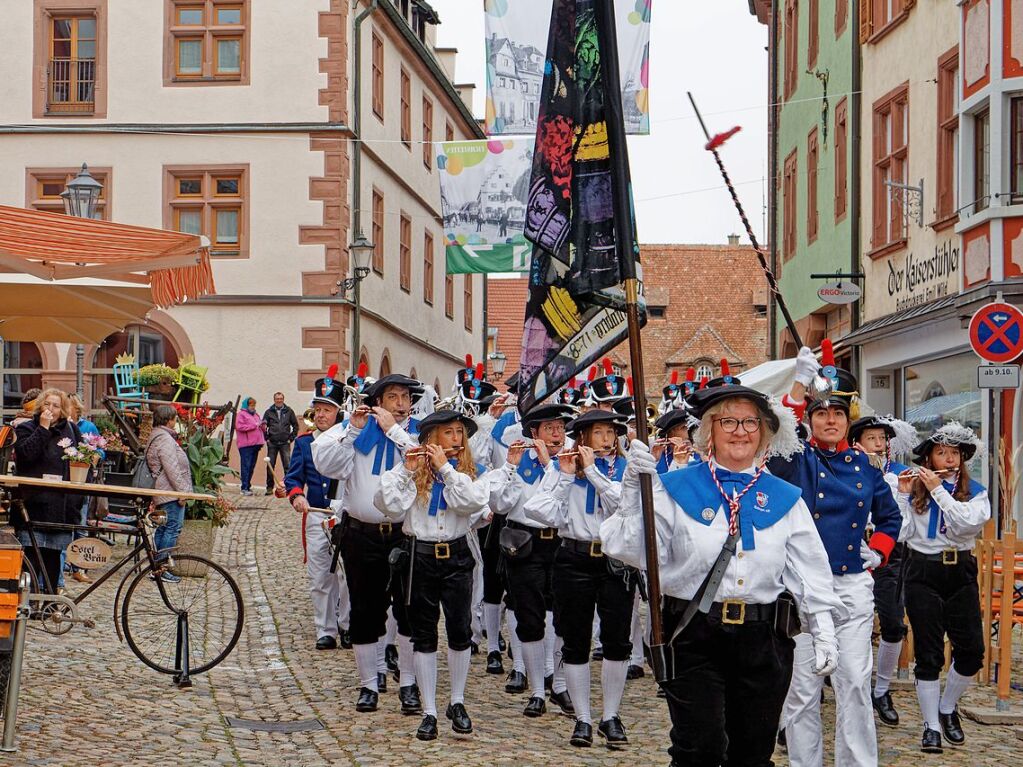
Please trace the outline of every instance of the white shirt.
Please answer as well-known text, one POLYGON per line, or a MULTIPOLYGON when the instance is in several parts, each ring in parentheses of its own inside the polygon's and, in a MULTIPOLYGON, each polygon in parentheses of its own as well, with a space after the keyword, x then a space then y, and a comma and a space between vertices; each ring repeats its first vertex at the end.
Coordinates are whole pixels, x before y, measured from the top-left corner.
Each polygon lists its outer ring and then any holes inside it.
POLYGON ((928 537, 930 518, 930 508, 918 514, 912 505, 911 494, 899 493, 897 499, 903 518, 901 539, 913 550, 923 554, 937 554, 948 548, 967 552, 973 548, 976 539, 991 516, 991 508, 987 490, 982 491, 968 501, 956 501, 942 485, 938 485, 930 494, 942 512, 946 529, 943 534, 939 523, 934 539, 928 537))
POLYGON ((621 493, 621 477, 612 480, 600 472, 595 465, 587 466, 584 471, 585 478, 596 491, 594 514, 586 513, 587 486, 575 484, 575 473, 562 473, 557 459, 552 459, 546 467, 538 489, 524 505, 523 510, 527 517, 544 526, 557 528, 561 537, 583 541, 600 541, 600 524, 618 509, 621 493))
MULTIPOLYGON (((500 469, 494 472, 491 478, 491 486, 490 505, 495 513, 505 515, 508 520, 533 528, 540 529, 543 525, 527 517, 524 511, 525 504, 539 490, 541 483, 539 479, 530 485, 518 472, 519 467, 506 462, 500 469)), ((535 451, 529 450, 529 454, 535 458, 535 451)), ((545 471, 539 465, 534 471, 545 471)), ((552 459, 548 465, 556 464, 556 459, 552 459)))
POLYGON ((490 496, 490 484, 486 474, 474 480, 466 474, 459 472, 449 464, 445 464, 438 473, 443 484, 442 495, 447 508, 439 508, 434 516, 429 514, 431 496, 418 497, 413 474, 402 463, 382 474, 380 485, 374 496, 374 505, 387 518, 396 521, 404 519, 403 532, 419 540, 433 542, 453 541, 464 536, 469 532, 478 513, 485 508, 490 496))
MULTIPOLYGON (((731 557, 714 601, 739 600, 752 604, 771 604, 786 588, 794 595, 803 613, 833 612, 836 617, 845 616, 845 609, 834 591, 831 569, 826 551, 805 503, 800 497, 787 513, 773 525, 755 531, 755 549, 744 551, 740 537, 736 555, 731 557)), ((728 514, 723 501, 710 525, 705 525, 689 516, 667 493, 659 476, 654 476, 653 489, 661 589, 664 594, 681 599, 691 600, 717 559, 728 536, 728 514)), ((601 525, 601 542, 605 554, 645 570, 644 529, 638 482, 631 482, 623 488, 619 510, 601 525)), ((754 474, 751 466, 743 473, 754 474)))
MULTIPOLYGON (((349 423, 335 425, 315 439, 311 447, 311 452, 316 469, 324 476, 338 480, 343 488, 343 508, 354 518, 369 524, 377 524, 391 520, 380 513, 374 505, 374 496, 386 471, 382 470, 380 475, 372 474, 376 450, 364 455, 355 449, 354 443, 363 430, 349 423)), ((397 446, 395 457, 397 464, 401 464, 404 451, 419 444, 399 425, 395 424, 384 435, 397 446)))

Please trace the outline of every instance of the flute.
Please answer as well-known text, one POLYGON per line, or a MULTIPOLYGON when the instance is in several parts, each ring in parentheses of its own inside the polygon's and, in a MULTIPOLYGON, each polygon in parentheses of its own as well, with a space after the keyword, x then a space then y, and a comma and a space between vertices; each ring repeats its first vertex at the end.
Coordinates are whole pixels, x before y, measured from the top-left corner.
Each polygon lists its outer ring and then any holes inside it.
MULTIPOLYGON (((940 470, 932 470, 937 476, 949 476, 957 474, 959 470, 953 469, 942 469, 940 470)), ((904 477, 920 478, 920 474, 918 470, 908 469, 897 476, 904 477)))
MULTIPOLYGON (((419 447, 408 450, 405 454, 405 458, 412 457, 422 457, 430 455, 425 447, 419 447)), ((452 456, 456 455, 462 451, 463 447, 452 447, 444 450, 444 454, 447 456, 452 456)))

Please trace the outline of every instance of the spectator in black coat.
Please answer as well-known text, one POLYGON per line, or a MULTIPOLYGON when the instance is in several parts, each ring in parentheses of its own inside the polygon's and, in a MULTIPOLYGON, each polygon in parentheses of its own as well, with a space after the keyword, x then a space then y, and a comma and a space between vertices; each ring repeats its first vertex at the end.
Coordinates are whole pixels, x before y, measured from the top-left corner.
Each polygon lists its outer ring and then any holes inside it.
MULTIPOLYGON (((76 445, 83 439, 77 427, 70 419, 70 402, 67 394, 58 389, 50 388, 42 391, 37 400, 32 419, 21 423, 16 427, 17 441, 14 445, 17 475, 40 478, 44 475, 54 475, 69 480, 69 462, 64 460, 64 447, 59 444, 62 440, 69 440, 68 445, 76 445)), ((84 496, 50 490, 25 490, 23 494, 25 508, 32 523, 78 524, 84 496)), ((56 589, 61 573, 61 553, 72 540, 72 530, 36 529, 35 536, 51 589, 56 589)), ((10 517, 24 547, 32 544, 20 514, 16 509, 10 517)), ((40 588, 46 588, 46 583, 39 583, 40 588)))
POLYGON ((290 463, 292 446, 299 432, 299 426, 295 412, 286 403, 283 392, 276 392, 273 397, 273 405, 263 414, 263 420, 267 444, 266 495, 272 495, 274 488, 274 480, 272 470, 280 457, 282 471, 281 476, 287 473, 290 463))

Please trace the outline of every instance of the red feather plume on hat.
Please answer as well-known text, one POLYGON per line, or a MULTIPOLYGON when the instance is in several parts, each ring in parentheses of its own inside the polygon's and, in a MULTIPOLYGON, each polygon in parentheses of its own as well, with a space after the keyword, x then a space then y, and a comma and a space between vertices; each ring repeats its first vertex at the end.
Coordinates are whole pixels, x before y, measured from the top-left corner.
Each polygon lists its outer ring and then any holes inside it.
POLYGON ((702 389, 706 388, 707 384, 709 383, 709 379, 707 376, 703 376, 700 381, 699 388, 702 389))
POLYGON ((727 359, 721 358, 721 376, 730 376, 730 368, 727 359))
POLYGON ((610 358, 605 357, 602 361, 604 371, 605 375, 609 376, 613 374, 614 370, 612 363, 610 358))
POLYGON ((678 369, 672 370, 671 381, 672 386, 678 384, 679 373, 678 369))
POLYGON ((471 369, 473 366, 473 358, 471 354, 466 354, 465 359, 465 365, 466 369, 471 369))
POLYGON ((634 392, 633 390, 634 388, 633 379, 630 375, 626 380, 626 386, 629 396, 633 396, 634 392))
POLYGON ((338 371, 338 364, 331 364, 328 369, 326 373, 326 378, 332 379, 332 380, 336 378, 338 371))
POLYGON ((475 379, 479 380, 483 380, 484 376, 484 364, 481 362, 476 365, 475 371, 475 379))
POLYGON ((597 368, 595 365, 589 369, 588 374, 588 381, 592 382, 596 378, 597 368))
POLYGON ((822 357, 822 366, 835 366, 835 362, 833 346, 831 340, 828 338, 824 338, 821 343, 822 357))
POLYGON ((696 372, 694 367, 690 366, 687 370, 686 374, 686 378, 687 382, 695 382, 696 372))
POLYGON ((358 378, 366 378, 368 371, 368 366, 366 362, 361 362, 358 369, 357 374, 358 378))

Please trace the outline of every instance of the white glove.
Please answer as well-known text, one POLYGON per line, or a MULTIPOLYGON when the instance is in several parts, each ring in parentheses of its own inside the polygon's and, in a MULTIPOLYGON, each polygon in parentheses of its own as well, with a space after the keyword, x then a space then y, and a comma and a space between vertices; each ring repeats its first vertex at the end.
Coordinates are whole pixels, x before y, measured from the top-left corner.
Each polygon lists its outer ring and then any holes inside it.
POLYGON ((656 475, 657 471, 657 462, 651 453, 649 447, 641 440, 633 439, 627 453, 627 465, 623 477, 623 484, 627 482, 631 485, 638 482, 638 478, 640 474, 656 475))
POLYGON ((799 351, 796 358, 796 366, 795 381, 806 387, 808 387, 813 379, 818 373, 820 369, 820 365, 810 347, 802 346, 799 351))
POLYGON ((809 626, 813 639, 813 646, 815 658, 812 669, 813 673, 818 676, 828 676, 836 670, 838 663, 838 651, 832 614, 828 611, 823 612, 814 613, 809 616, 809 626))
POLYGON ((860 555, 864 570, 872 570, 881 566, 883 560, 880 554, 869 547, 865 541, 861 541, 860 546, 860 555))

